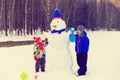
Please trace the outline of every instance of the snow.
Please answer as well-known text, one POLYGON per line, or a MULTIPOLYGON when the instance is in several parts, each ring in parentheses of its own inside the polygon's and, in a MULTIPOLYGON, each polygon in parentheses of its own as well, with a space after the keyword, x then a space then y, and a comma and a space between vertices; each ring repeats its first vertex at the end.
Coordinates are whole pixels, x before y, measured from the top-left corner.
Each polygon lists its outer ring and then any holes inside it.
MULTIPOLYGON (((28 80, 34 80, 34 76, 37 75, 38 75, 38 80, 119 80, 120 78, 120 62, 119 64, 120 58, 120 36, 119 38, 120 32, 114 32, 108 31, 110 32, 104 31, 97 31, 93 32, 89 31, 88 34, 89 39, 90 37, 90 46, 88 58, 88 71, 86 75, 84 76, 77 77, 73 74, 70 72, 65 71, 65 69, 62 70, 56 69, 55 70, 50 67, 53 64, 49 62, 54 58, 59 62, 57 63, 62 63, 62 60, 58 57, 50 56, 51 53, 48 53, 47 54, 46 68, 46 72, 44 74, 43 72, 35 73, 34 68, 35 62, 33 58, 33 45, 18 46, 12 47, 4 47, 0 48, 0 80, 22 80, 20 77, 23 71, 24 72, 28 75, 28 80)), ((72 69, 75 73, 76 72, 78 67, 76 63, 76 56, 74 50, 74 43, 71 43, 69 46, 74 64, 72 69)), ((15 40, 31 40, 33 36, 27 36, 25 37, 13 37, 15 38, 7 37, 0 37, 0 41, 15 40)), ((46 51, 49 52, 51 52, 51 49, 46 47, 46 51)), ((55 41, 54 38, 50 37, 50 35, 48 35, 51 40, 55 41)), ((61 45, 60 43, 56 45, 61 45)), ((67 61, 65 65, 68 64, 67 61)), ((50 46, 49 44, 48 46, 50 46)))

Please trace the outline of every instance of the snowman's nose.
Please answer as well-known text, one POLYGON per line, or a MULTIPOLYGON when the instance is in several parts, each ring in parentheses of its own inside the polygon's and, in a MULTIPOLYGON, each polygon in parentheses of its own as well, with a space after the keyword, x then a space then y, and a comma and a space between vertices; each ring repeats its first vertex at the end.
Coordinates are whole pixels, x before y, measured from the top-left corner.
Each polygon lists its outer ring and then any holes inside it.
POLYGON ((52 25, 53 29, 54 28, 58 27, 56 25, 52 25))

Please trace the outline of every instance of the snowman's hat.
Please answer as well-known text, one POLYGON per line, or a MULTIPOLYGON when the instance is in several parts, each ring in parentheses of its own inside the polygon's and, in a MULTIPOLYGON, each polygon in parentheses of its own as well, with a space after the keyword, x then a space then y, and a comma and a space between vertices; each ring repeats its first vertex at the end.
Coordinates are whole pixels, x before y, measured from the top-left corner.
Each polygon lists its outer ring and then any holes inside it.
POLYGON ((56 18, 61 18, 61 14, 59 9, 57 8, 55 8, 53 17, 56 18))

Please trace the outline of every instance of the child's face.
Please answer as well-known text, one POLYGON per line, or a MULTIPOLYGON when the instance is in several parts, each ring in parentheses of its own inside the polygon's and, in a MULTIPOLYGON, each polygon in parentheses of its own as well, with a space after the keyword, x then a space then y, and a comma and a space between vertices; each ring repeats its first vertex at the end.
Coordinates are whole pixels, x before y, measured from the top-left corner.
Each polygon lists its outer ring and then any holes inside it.
POLYGON ((79 30, 77 30, 77 34, 80 35, 81 35, 81 31, 79 30))
POLYGON ((42 40, 42 43, 45 44, 45 40, 42 40))

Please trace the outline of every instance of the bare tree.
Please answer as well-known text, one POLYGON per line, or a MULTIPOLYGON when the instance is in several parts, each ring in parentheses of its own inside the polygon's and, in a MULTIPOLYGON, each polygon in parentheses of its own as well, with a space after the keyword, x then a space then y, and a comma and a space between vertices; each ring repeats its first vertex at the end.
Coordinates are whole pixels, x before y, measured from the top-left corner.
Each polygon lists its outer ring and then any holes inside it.
POLYGON ((3 21, 2 23, 3 14, 4 2, 3 0, 0 0, 0 31, 3 35, 2 31, 3 33, 3 21))

